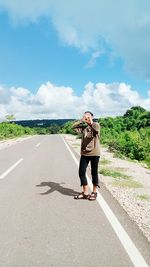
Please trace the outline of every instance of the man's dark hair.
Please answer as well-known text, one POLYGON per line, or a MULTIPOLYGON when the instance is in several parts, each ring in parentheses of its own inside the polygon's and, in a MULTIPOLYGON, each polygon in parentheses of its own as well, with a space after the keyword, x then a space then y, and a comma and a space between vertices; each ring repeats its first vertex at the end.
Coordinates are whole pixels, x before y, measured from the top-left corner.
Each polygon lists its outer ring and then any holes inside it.
POLYGON ((88 111, 84 112, 86 113, 90 113, 92 117, 93 116, 94 116, 92 112, 88 111))

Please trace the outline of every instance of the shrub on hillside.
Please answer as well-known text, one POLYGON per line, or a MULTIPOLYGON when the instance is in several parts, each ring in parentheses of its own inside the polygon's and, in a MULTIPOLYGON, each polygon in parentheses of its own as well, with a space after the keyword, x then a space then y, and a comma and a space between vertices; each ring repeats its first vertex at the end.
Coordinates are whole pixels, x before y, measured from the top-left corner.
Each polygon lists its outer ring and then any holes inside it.
POLYGON ((14 123, 4 122, 0 124, 0 139, 15 137, 16 137, 24 135, 28 135, 36 133, 33 131, 35 130, 33 130, 28 127, 24 127, 16 124, 14 123))

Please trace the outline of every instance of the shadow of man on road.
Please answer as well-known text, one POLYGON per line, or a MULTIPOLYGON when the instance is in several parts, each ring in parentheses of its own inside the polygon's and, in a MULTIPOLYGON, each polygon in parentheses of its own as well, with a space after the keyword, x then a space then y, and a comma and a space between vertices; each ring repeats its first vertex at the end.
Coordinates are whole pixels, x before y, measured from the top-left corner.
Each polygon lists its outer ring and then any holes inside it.
POLYGON ((64 195, 71 196, 75 196, 73 195, 80 193, 78 192, 77 192, 72 189, 71 189, 61 186, 61 184, 66 184, 64 183, 48 182, 42 182, 38 185, 35 186, 40 187, 44 187, 46 186, 51 188, 49 189, 45 192, 44 193, 40 193, 40 195, 45 195, 55 192, 53 191, 58 191, 60 193, 64 195))

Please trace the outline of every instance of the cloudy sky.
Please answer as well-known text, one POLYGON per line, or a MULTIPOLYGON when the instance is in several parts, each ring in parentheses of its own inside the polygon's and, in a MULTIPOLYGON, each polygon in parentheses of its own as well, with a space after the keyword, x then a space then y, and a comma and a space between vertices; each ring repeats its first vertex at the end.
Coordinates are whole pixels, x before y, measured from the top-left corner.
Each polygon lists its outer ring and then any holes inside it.
POLYGON ((136 105, 140 105, 148 110, 150 109, 150 0, 116 0, 114 5, 114 0, 94 0, 90 1, 80 0, 12 0, 0 0, 0 120, 3 120, 7 114, 13 114, 18 119, 53 118, 79 118, 85 110, 90 110, 94 113, 96 117, 121 115, 129 108, 136 105))

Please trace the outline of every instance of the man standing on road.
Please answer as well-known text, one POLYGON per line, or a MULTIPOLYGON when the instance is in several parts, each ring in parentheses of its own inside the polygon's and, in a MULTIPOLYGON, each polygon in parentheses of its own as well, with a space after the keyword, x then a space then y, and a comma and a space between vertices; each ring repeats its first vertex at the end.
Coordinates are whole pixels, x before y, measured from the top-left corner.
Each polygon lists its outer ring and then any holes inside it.
POLYGON ((93 122, 93 115, 90 111, 86 111, 84 114, 83 118, 79 121, 74 123, 73 128, 74 129, 82 134, 81 147, 81 155, 79 167, 79 175, 81 183, 81 185, 83 189, 82 193, 79 194, 74 197, 74 199, 83 199, 96 200, 97 194, 97 185, 99 188, 98 170, 98 166, 100 155, 100 143, 99 141, 100 127, 99 123, 95 122, 93 122), (90 161, 91 167, 91 173, 92 177, 93 189, 92 193, 89 196, 88 191, 88 185, 86 175, 86 170, 89 163, 90 161))

